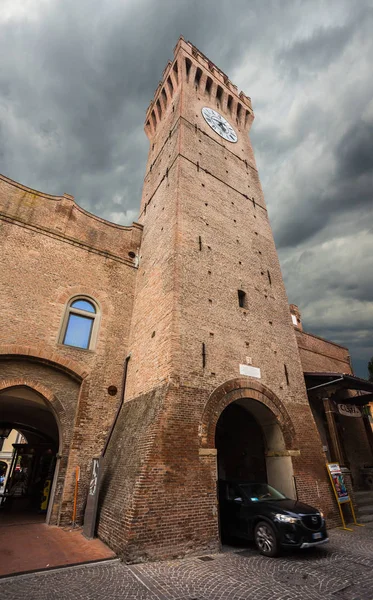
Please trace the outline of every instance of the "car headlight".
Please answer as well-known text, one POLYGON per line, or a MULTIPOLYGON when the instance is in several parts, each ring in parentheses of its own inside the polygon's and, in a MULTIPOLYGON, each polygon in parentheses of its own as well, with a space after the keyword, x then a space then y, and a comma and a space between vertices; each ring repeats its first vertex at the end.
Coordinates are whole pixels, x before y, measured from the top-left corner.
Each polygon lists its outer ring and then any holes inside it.
POLYGON ((275 516, 276 520, 277 520, 281 522, 289 523, 293 524, 297 523, 298 519, 298 518, 293 517, 286 515, 280 514, 276 514, 275 516))
POLYGON ((319 508, 319 513, 322 519, 324 520, 325 516, 324 518, 324 514, 322 510, 320 509, 319 508))

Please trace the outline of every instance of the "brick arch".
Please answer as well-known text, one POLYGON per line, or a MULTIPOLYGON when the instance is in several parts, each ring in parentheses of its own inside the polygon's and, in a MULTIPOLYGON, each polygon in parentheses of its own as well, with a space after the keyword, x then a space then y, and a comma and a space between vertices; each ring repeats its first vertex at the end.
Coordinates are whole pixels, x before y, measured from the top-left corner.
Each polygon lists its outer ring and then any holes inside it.
POLYGON ((214 391, 209 398, 204 409, 199 433, 200 439, 200 444, 202 448, 214 448, 215 444, 215 431, 218 420, 224 409, 230 404, 240 399, 253 399, 265 405, 274 415, 281 429, 285 441, 286 449, 292 449, 296 447, 296 439, 294 426, 286 409, 278 397, 268 388, 263 384, 251 378, 238 378, 225 382, 214 391))
POLYGON ((62 403, 50 389, 36 381, 29 378, 19 377, 17 378, 7 379, 0 381, 0 393, 7 389, 17 387, 26 387, 42 396, 44 400, 46 400, 51 411, 56 420, 59 434, 59 447, 62 448, 64 439, 62 424, 65 420, 66 411, 62 403))
POLYGON ((7 358, 11 357, 24 358, 31 360, 37 360, 41 362, 47 363, 67 373, 80 382, 87 377, 88 371, 76 361, 61 356, 52 350, 49 349, 44 346, 42 347, 35 346, 33 347, 21 345, 4 345, 0 347, 0 358, 7 358))
POLYGON ((91 298, 97 305, 101 315, 107 315, 112 312, 112 306, 110 301, 106 297, 104 303, 100 297, 102 295, 98 293, 97 290, 83 286, 74 286, 68 288, 61 292, 57 298, 57 302, 62 305, 67 306, 70 300, 76 297, 84 297, 91 298))

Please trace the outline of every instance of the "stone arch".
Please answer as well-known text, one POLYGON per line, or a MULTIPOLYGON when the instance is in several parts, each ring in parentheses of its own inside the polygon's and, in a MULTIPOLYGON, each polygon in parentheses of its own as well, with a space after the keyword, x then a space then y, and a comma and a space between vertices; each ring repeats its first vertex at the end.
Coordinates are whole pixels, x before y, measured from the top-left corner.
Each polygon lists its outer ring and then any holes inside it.
POLYGON ((287 450, 291 450, 296 448, 296 438, 294 426, 286 409, 278 397, 268 388, 262 383, 256 380, 249 378, 238 378, 228 381, 216 388, 210 396, 203 412, 199 433, 201 448, 213 448, 215 444, 215 431, 218 420, 224 409, 231 403, 241 399, 249 398, 258 401, 267 407, 275 416, 284 438, 285 445, 287 450))

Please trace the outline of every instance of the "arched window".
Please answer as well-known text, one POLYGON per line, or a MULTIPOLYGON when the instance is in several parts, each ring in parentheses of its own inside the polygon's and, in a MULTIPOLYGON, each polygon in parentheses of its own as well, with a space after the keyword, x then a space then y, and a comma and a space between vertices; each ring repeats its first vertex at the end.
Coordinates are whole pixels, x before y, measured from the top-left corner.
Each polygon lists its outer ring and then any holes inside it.
POLYGON ((93 348, 96 342, 98 326, 99 314, 97 305, 93 300, 83 297, 77 298, 75 297, 69 302, 65 313, 60 342, 65 345, 89 350, 93 348))

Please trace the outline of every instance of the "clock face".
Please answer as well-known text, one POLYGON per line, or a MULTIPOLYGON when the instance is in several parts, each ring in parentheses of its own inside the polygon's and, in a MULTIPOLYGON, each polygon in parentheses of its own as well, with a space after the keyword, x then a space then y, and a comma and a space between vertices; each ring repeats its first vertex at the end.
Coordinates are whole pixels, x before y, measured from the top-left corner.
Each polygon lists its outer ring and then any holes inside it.
POLYGON ((237 142, 238 138, 236 133, 232 126, 228 122, 225 118, 216 111, 212 109, 207 107, 202 107, 202 114, 205 120, 212 129, 220 136, 226 140, 233 143, 237 142))

